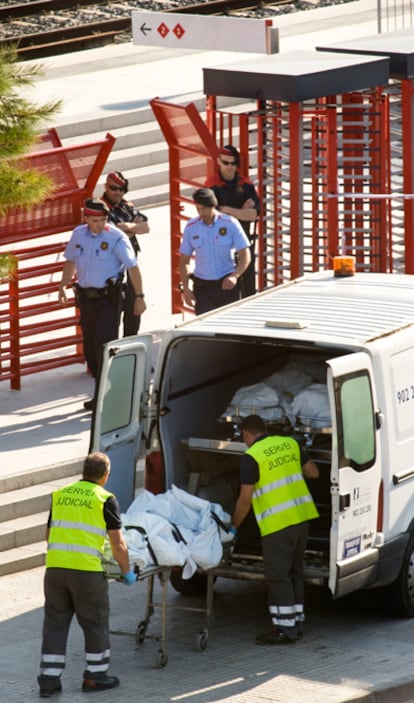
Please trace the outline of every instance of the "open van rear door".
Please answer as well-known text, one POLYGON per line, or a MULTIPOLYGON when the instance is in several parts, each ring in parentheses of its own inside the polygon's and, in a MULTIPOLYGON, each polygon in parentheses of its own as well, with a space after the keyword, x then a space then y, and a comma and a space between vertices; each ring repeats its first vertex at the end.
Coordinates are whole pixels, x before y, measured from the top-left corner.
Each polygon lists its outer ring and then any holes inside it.
POLYGON ((126 338, 109 342, 104 346, 102 371, 98 389, 96 409, 91 434, 90 451, 100 451, 106 453, 111 461, 111 471, 106 488, 115 494, 118 499, 122 511, 126 510, 134 498, 136 469, 139 457, 144 455, 143 440, 147 433, 149 400, 149 389, 152 353, 152 335, 141 335, 137 337, 126 338))
POLYGON ((334 597, 341 596, 368 585, 374 576, 378 555, 376 547, 379 494, 381 486, 381 463, 379 435, 380 415, 377 405, 373 372, 369 355, 359 352, 329 360, 327 380, 332 417, 332 462, 331 473, 332 517, 330 543, 330 566, 329 587, 334 597))

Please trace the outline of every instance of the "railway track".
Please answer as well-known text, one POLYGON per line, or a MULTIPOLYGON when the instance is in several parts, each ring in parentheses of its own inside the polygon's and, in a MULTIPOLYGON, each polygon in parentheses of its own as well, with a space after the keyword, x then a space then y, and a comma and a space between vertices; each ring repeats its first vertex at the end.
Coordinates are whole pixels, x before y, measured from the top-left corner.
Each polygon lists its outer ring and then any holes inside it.
MULTIPOLYGON (((131 10, 155 9, 153 2, 137 2, 102 0, 60 0, 33 0, 28 2, 2 4, 0 8, 0 47, 9 44, 15 44, 20 60, 38 59, 49 56, 97 47, 118 41, 128 41, 131 36, 131 10)), ((157 3, 156 11, 188 13, 204 15, 221 14, 227 15, 244 13, 244 16, 266 16, 266 10, 274 17, 276 5, 300 5, 300 10, 305 3, 293 0, 207 0, 203 2, 189 4, 184 0, 157 3)))

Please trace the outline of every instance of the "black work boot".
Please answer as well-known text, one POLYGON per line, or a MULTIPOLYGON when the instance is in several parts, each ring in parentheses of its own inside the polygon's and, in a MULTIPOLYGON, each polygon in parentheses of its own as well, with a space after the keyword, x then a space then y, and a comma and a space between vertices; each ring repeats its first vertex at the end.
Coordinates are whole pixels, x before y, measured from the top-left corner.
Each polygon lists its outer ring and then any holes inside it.
POLYGON ((88 671, 84 671, 84 677, 82 687, 82 691, 86 692, 103 690, 110 689, 117 687, 120 683, 119 677, 114 676, 110 676, 106 674, 108 673, 92 674, 88 671))
POLYGON ((294 644, 297 638, 295 634, 292 638, 279 628, 277 627, 272 627, 270 631, 256 635, 255 643, 261 645, 285 645, 294 644))
POLYGON ((39 686, 39 693, 40 697, 51 697, 55 693, 59 693, 62 691, 62 687, 60 677, 58 676, 38 675, 37 679, 39 686))

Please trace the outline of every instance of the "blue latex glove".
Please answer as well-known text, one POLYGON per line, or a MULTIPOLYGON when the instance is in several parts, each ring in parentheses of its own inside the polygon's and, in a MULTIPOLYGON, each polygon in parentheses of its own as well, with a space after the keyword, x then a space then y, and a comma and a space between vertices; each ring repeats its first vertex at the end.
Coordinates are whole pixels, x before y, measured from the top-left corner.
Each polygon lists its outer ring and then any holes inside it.
POLYGON ((229 534, 230 534, 233 536, 233 540, 236 537, 237 533, 237 529, 233 526, 232 525, 229 529, 229 534))
POLYGON ((137 578, 137 574, 134 574, 136 573, 130 571, 129 573, 123 574, 123 580, 124 584, 129 586, 136 582, 137 578))

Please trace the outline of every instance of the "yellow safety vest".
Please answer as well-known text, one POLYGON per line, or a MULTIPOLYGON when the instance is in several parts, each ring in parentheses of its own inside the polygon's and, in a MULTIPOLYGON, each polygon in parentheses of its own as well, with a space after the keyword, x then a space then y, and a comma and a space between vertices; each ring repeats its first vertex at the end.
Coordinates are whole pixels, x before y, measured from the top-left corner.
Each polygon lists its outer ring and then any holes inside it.
POLYGON ((99 485, 89 481, 80 480, 53 493, 52 504, 51 520, 46 561, 46 567, 64 568, 85 571, 99 572, 103 570, 101 560, 107 530, 103 512, 105 502, 112 494, 99 485))
POLYGON ((259 467, 259 481, 255 484, 252 500, 252 507, 262 536, 279 531, 290 525, 297 524, 318 517, 318 513, 303 476, 300 458, 300 449, 298 443, 290 437, 276 436, 267 436, 252 445, 246 452, 256 461, 259 467))

